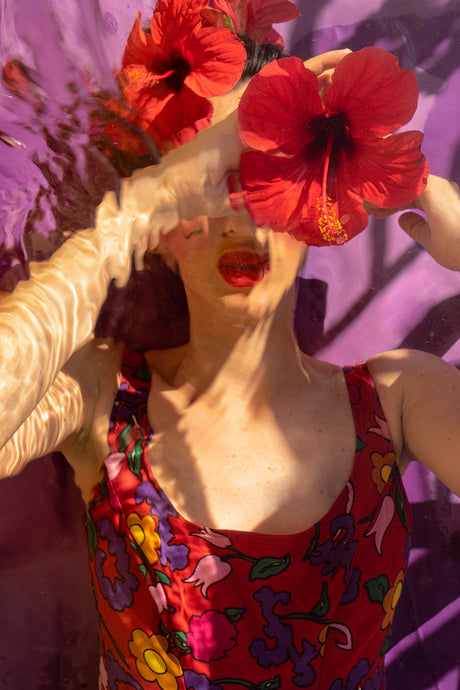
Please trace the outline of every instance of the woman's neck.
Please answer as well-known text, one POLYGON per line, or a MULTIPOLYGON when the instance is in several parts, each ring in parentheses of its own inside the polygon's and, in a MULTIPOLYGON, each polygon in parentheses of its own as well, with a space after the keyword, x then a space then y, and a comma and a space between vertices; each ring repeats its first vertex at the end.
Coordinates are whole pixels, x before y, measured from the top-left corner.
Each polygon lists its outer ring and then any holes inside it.
POLYGON ((280 389, 289 376, 298 377, 302 367, 292 325, 295 296, 294 289, 283 297, 276 309, 267 311, 262 317, 256 318, 246 314, 243 318, 230 309, 209 308, 192 300, 190 306, 191 318, 190 341, 184 358, 174 378, 174 385, 178 387, 188 384, 195 390, 194 398, 204 395, 211 401, 218 397, 220 405, 226 399, 228 406, 257 404, 257 399, 267 399, 268 393, 280 389))

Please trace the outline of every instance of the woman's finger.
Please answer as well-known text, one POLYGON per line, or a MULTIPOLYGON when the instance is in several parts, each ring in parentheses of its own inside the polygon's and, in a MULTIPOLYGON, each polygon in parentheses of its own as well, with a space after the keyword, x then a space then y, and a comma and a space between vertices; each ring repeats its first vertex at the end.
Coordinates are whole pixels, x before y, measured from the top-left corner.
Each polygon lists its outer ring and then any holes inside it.
POLYGON ((304 62, 304 66, 308 69, 312 71, 317 75, 319 75, 328 70, 333 70, 346 55, 352 52, 349 48, 331 51, 330 51, 311 58, 304 62))

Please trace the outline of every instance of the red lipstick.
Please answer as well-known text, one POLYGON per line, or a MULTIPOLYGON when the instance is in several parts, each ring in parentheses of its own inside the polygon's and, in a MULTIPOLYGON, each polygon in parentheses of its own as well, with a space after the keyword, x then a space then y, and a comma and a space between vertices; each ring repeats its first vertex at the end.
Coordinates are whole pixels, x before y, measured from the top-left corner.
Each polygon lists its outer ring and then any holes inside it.
POLYGON ((253 287, 262 280, 269 269, 269 254, 260 255, 256 252, 248 250, 231 250, 224 253, 220 258, 218 264, 218 269, 225 282, 232 287, 253 287))

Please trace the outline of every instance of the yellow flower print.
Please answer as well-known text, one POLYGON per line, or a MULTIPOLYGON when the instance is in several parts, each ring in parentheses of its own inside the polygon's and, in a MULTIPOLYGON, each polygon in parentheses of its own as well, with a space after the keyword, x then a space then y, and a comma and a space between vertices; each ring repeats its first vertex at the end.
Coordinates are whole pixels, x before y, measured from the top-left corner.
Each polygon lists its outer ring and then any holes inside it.
POLYGON ((373 452, 371 458, 373 467, 371 471, 371 476, 372 480, 376 486, 379 494, 382 494, 385 486, 389 479, 391 471, 395 461, 395 452, 388 452, 382 455, 381 453, 373 452))
POLYGON ((397 575, 394 584, 386 593, 382 603, 385 614, 384 618, 381 624, 381 629, 384 630, 391 625, 394 615, 396 607, 401 595, 405 573, 402 568, 397 575))
POLYGON ((327 637, 329 627, 330 626, 326 625, 321 630, 318 637, 318 640, 321 645, 319 653, 322 658, 324 656, 325 644, 327 637))
POLYGON ((144 553, 150 564, 156 563, 158 559, 158 554, 156 550, 161 546, 161 540, 156 530, 156 524, 154 520, 150 515, 140 516, 135 512, 128 514, 127 521, 128 527, 132 536, 144 553))
POLYGON ((177 690, 178 686, 177 678, 181 677, 183 673, 180 663, 175 655, 167 652, 168 643, 165 637, 159 634, 153 634, 149 636, 144 630, 137 628, 132 631, 132 639, 128 644, 131 654, 135 657, 137 669, 143 679, 150 682, 156 681, 162 690, 177 690))

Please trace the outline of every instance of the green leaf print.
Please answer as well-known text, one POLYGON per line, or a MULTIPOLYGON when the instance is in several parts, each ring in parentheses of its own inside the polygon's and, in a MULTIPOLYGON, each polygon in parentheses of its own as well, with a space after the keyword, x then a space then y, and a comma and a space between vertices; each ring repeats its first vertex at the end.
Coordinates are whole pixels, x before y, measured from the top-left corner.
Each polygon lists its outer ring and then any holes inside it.
POLYGON ((281 558, 271 557, 265 557, 256 561, 256 562, 251 569, 249 576, 251 582, 258 579, 267 579, 284 571, 290 565, 290 555, 289 553, 281 558))
POLYGON ((156 581, 164 585, 171 587, 171 582, 169 577, 163 572, 159 570, 155 569, 153 571, 155 575, 156 581))
POLYGON ((281 686, 281 678, 280 676, 276 676, 275 678, 270 680, 264 681, 259 685, 260 690, 277 690, 282 687, 281 686))
POLYGON ((302 559, 303 561, 307 561, 312 553, 315 551, 318 545, 320 536, 320 524, 316 522, 315 527, 315 534, 305 554, 302 559))
POLYGON ((97 531, 95 523, 90 513, 88 511, 86 519, 86 528, 87 536, 88 548, 90 559, 94 559, 94 554, 96 550, 98 541, 97 531))
POLYGON ((163 620, 160 620, 159 626, 159 630, 162 636, 163 635, 168 641, 169 643, 171 636, 171 635, 168 629, 164 623, 163 620))
POLYGON ((134 377, 138 379, 146 382, 150 382, 151 378, 150 370, 146 364, 144 364, 139 367, 138 367, 134 373, 134 377))
POLYGON ((226 617, 230 622, 235 623, 239 622, 243 617, 247 609, 245 608, 240 608, 230 607, 225 609, 224 613, 226 617))
POLYGON ((187 638, 185 633, 181 631, 173 631, 173 637, 175 645, 178 651, 181 655, 185 655, 190 653, 192 651, 190 647, 187 642, 187 638))
POLYGON ((323 583, 321 596, 319 601, 312 610, 311 613, 315 615, 320 618, 324 618, 329 611, 330 607, 330 601, 328 595, 328 588, 326 583, 323 583))
POLYGON ((366 444, 363 441, 358 435, 356 438, 356 452, 359 452, 363 450, 366 444))
POLYGON ((131 451, 128 456, 128 465, 131 471, 142 481, 141 468, 141 464, 142 446, 140 441, 136 443, 136 444, 131 451))
POLYGON ((364 586, 365 587, 371 602, 376 602, 382 604, 385 596, 389 589, 390 585, 388 578, 383 574, 375 578, 374 578, 365 583, 364 586))
POLYGON ((386 636, 384 642, 380 651, 380 654, 383 656, 387 653, 390 647, 391 635, 391 626, 390 626, 387 631, 386 636))
POLYGON ((407 530, 408 526, 406 507, 402 490, 400 485, 398 484, 396 488, 395 495, 395 501, 398 515, 402 525, 405 530, 407 530))
POLYGON ((129 444, 130 435, 132 428, 132 424, 127 424, 120 434, 118 438, 118 444, 120 452, 124 452, 129 444))

